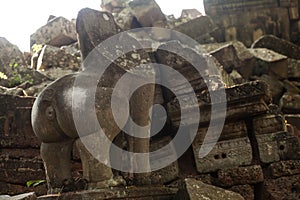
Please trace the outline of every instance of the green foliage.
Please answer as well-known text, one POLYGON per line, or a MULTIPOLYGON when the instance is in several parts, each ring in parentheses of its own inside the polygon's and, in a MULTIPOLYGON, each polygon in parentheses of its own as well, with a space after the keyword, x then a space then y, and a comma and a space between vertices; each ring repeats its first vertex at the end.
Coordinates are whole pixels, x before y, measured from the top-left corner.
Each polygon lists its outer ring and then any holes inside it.
POLYGON ((3 79, 5 80, 9 78, 2 72, 0 72, 0 80, 3 79))
POLYGON ((9 77, 9 81, 8 83, 9 87, 11 87, 19 85, 25 82, 30 82, 28 83, 33 84, 34 80, 33 79, 30 75, 31 74, 25 74, 27 75, 23 76, 17 72, 13 72, 13 75, 10 79, 9 77))
POLYGON ((46 181, 44 180, 30 180, 32 181, 27 181, 26 185, 28 186, 26 187, 35 187, 39 185, 40 185, 46 181))
POLYGON ((35 53, 39 51, 43 48, 43 45, 41 44, 34 44, 32 47, 32 51, 35 53))

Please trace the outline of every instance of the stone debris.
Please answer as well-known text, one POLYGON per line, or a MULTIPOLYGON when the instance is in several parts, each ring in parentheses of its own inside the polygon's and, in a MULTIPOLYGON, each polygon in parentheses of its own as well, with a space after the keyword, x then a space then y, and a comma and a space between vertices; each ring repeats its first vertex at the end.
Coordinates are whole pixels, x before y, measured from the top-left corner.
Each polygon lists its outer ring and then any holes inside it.
POLYGON ((251 48, 265 48, 276 52, 286 56, 290 58, 299 60, 300 58, 300 47, 286 40, 282 39, 279 38, 273 35, 266 35, 259 38, 252 44, 251 48))
POLYGON ((10 43, 6 38, 2 37, 0 37, 0 71, 6 73, 8 73, 9 68, 12 68, 16 66, 16 65, 20 66, 21 65, 25 65, 25 59, 22 52, 21 52, 17 46, 10 43))
POLYGON ((30 45, 31 47, 36 44, 37 45, 41 45, 39 44, 45 45, 49 45, 59 47, 72 44, 73 43, 77 41, 77 37, 76 33, 75 24, 72 22, 68 20, 63 17, 57 17, 47 22, 47 24, 40 28, 34 33, 30 36, 30 45))
POLYGON ((208 185, 202 182, 195 179, 189 178, 188 178, 183 181, 182 185, 179 190, 174 199, 177 200, 185 199, 192 200, 202 200, 213 199, 211 200, 223 199, 242 200, 244 199, 240 194, 220 188, 214 186, 208 185))
POLYGON ((174 27, 173 29, 187 35, 201 44, 211 43, 215 42, 213 35, 214 32, 217 28, 212 19, 208 16, 200 16, 200 17, 192 19, 184 23, 179 24, 174 27))
POLYGON ((156 0, 134 0, 129 2, 129 6, 133 14, 136 18, 139 23, 142 27, 164 27, 166 21, 166 17, 165 16, 158 5, 155 1, 156 0))

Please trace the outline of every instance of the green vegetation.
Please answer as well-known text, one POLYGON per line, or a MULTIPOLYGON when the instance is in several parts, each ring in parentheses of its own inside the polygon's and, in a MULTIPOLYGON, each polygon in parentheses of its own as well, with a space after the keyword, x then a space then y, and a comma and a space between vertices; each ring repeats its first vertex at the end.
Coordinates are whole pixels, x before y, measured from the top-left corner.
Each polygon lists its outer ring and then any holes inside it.
POLYGON ((9 87, 13 87, 21 84, 25 82, 30 82, 28 83, 33 84, 34 80, 33 79, 30 75, 31 74, 25 74, 27 75, 23 76, 17 72, 13 72, 13 76, 10 78, 9 79, 8 83, 9 87))
POLYGON ((0 80, 3 79, 5 80, 9 78, 2 72, 0 72, 0 80))
POLYGON ((40 185, 46 181, 44 180, 30 180, 32 181, 27 181, 26 185, 28 186, 26 187, 35 187, 39 185, 40 185))
POLYGON ((42 44, 34 44, 32 47, 32 51, 35 53, 41 50, 42 49, 44 45, 42 44))

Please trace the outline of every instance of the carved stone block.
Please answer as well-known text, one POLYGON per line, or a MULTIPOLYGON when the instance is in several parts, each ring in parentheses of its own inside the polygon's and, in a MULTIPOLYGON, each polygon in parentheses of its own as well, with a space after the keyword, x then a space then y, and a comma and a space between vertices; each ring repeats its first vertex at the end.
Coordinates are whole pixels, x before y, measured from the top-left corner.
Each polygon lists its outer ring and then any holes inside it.
POLYGON ((210 143, 217 140, 220 141, 229 140, 239 138, 247 137, 247 129, 245 121, 234 121, 236 122, 231 122, 225 123, 221 134, 219 138, 215 135, 211 134, 212 135, 207 135, 207 132, 208 128, 199 128, 196 136, 194 140, 195 140, 196 143, 201 144, 203 143, 205 136, 208 143, 210 143))
POLYGON ((253 124, 254 132, 256 135, 267 134, 279 132, 283 132, 287 130, 285 122, 283 116, 279 115, 263 115, 261 116, 255 117, 253 120, 253 124))
POLYGON ((284 132, 281 132, 277 133, 268 134, 260 135, 256 135, 256 140, 257 140, 260 157, 261 162, 266 163, 271 163, 276 162, 281 160, 298 159, 299 159, 300 153, 299 143, 297 138, 288 134, 288 133, 284 132))
POLYGON ((203 173, 214 172, 220 169, 225 169, 242 166, 250 165, 252 160, 252 150, 250 141, 247 137, 237 139, 219 142, 214 146, 212 150, 208 155, 203 158, 199 158, 199 154, 200 148, 206 148, 210 146, 210 144, 203 146, 195 141, 194 141, 192 145, 195 157, 196 166, 199 173, 203 173))
POLYGON ((222 169, 217 172, 218 177, 217 178, 216 184, 226 187, 229 186, 240 185, 244 185, 248 184, 250 185, 259 183, 264 181, 264 175, 262 169, 260 165, 254 165, 252 166, 240 167, 236 168, 226 169, 224 170, 222 169))

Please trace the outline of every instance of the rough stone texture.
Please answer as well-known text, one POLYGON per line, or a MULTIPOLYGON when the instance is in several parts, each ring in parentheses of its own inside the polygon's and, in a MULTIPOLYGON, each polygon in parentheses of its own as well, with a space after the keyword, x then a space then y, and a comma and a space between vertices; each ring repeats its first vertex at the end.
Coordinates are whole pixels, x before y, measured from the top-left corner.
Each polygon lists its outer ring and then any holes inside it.
POLYGON ((250 75, 252 75, 253 66, 255 61, 254 57, 250 52, 244 45, 243 43, 239 42, 231 42, 215 50, 210 52, 210 54, 216 58, 227 72, 230 73, 234 70, 237 70, 245 79, 249 79, 250 75))
POLYGON ((237 185, 239 186, 234 186, 229 189, 230 190, 234 192, 238 193, 243 196, 245 200, 253 200, 255 199, 254 194, 254 187, 249 185, 237 185))
POLYGON ((300 58, 300 47, 286 40, 278 38, 278 37, 271 35, 266 35, 261 37, 254 42, 251 47, 254 48, 265 48, 279 53, 293 59, 299 60, 300 58))
POLYGON ((10 199, 11 200, 36 200, 37 198, 35 193, 33 192, 29 192, 31 193, 22 194, 14 196, 4 196, 0 195, 0 200, 10 199))
POLYGON ((37 70, 45 70, 52 67, 57 67, 65 69, 70 69, 76 71, 80 68, 81 62, 80 57, 76 56, 78 55, 71 54, 67 51, 63 49, 56 47, 48 45, 45 45, 39 55, 37 66, 34 68, 37 70))
POLYGON ((20 66, 21 65, 25 65, 25 59, 22 53, 17 46, 10 43, 6 38, 2 37, 0 37, 0 71, 5 73, 9 68, 13 68, 16 65, 20 66))
POLYGON ((268 168, 269 172, 271 177, 276 179, 277 178, 286 176, 290 176, 300 174, 300 160, 290 160, 288 161, 282 161, 274 163, 271 164, 268 168))
POLYGON ((35 161, 27 160, 29 161, 23 160, 20 161, 11 159, 8 161, 3 160, 5 159, 1 159, 0 162, 1 167, 0 172, 0 182, 5 182, 18 185, 23 185, 25 186, 27 181, 34 180, 44 180, 45 176, 45 174, 41 160, 35 161))
POLYGON ((254 70, 253 74, 261 76, 263 74, 267 74, 272 75, 278 77, 278 79, 286 79, 288 76, 287 61, 287 57, 270 50, 263 48, 257 48, 253 49, 249 49, 249 50, 253 55, 256 59, 254 70))
MULTIPOLYGON (((227 73, 223 70, 219 63, 210 56, 202 55, 194 49, 189 48, 183 46, 180 42, 176 41, 177 42, 170 42, 161 45, 156 53, 156 56, 158 63, 166 65, 178 71, 182 75, 190 82, 193 89, 199 93, 207 89, 207 84, 213 88, 211 89, 215 89, 226 86, 231 86, 233 82, 229 77, 227 73), (172 49, 173 52, 170 52, 162 49, 172 49), (185 59, 177 55, 181 55, 184 54, 185 59), (202 73, 201 75, 196 69, 200 70, 202 73), (218 72, 214 71, 215 69, 219 70, 218 72), (208 67, 211 65, 212 67, 208 67)), ((163 72, 161 72, 161 79, 167 82, 171 91, 175 91, 179 95, 183 95, 192 92, 192 88, 185 84, 184 80, 176 73, 172 71, 171 73, 166 74, 163 72)), ((168 94, 166 91, 165 98, 167 102, 174 98, 174 94, 168 94)))
POLYGON ((280 101, 280 107, 283 112, 287 114, 295 114, 300 113, 300 94, 285 93, 282 97, 280 101))
POLYGON ((216 39, 219 42, 237 40, 243 42, 249 48, 253 42, 263 35, 267 34, 271 34, 276 35, 289 40, 290 26, 288 11, 286 8, 273 8, 267 7, 264 9, 258 10, 251 10, 243 11, 242 14, 240 12, 223 14, 219 14, 212 17, 215 23, 219 28, 220 32, 216 39))
POLYGON ((262 116, 255 117, 253 120, 253 132, 257 135, 265 134, 269 134, 279 132, 283 132, 287 131, 287 126, 286 128, 285 120, 282 115, 260 115, 262 116))
POLYGON ((228 0, 223 1, 221 0, 204 0, 205 12, 210 15, 213 16, 220 14, 226 14, 235 12, 239 11, 244 12, 250 9, 250 10, 268 7, 277 7, 278 5, 276 0, 265 0, 263 1, 259 0, 255 0, 247 2, 236 1, 228 0))
POLYGON ((190 37, 200 43, 200 44, 211 43, 215 41, 213 37, 213 33, 217 28, 212 20, 209 16, 201 16, 199 17, 191 20, 185 23, 182 23, 174 27, 174 30, 182 33, 190 37))
POLYGON ((0 124, 2 128, 0 133, 1 143, 1 148, 27 148, 29 147, 38 148, 40 143, 36 138, 32 130, 30 119, 31 112, 31 108, 34 100, 34 98, 28 97, 24 98, 15 96, 5 95, 0 95, 1 102, 0 104, 2 109, 0 109, 0 124))
POLYGON ((129 7, 130 7, 133 14, 142 27, 163 27, 166 22, 166 18, 165 16, 158 5, 155 1, 156 0, 134 0, 129 2, 129 7))
POLYGON ((210 185, 208 185, 202 182, 195 179, 190 178, 186 178, 188 179, 185 179, 179 191, 176 195, 174 199, 177 200, 187 199, 188 200, 194 200, 221 199, 244 200, 242 199, 244 199, 240 194, 210 185))
POLYGON ((78 14, 76 24, 76 30, 78 34, 79 43, 80 49, 82 56, 83 61, 91 51, 99 44, 106 39, 118 33, 119 32, 119 28, 115 22, 113 17, 111 13, 105 12, 100 12, 89 8, 81 9, 78 14), (97 29, 94 28, 97 27, 97 29))
POLYGON ((241 167, 228 169, 226 170, 222 170, 222 169, 217 172, 217 179, 216 184, 223 187, 239 185, 251 185, 263 182, 264 178, 263 171, 260 165, 252 165, 254 166, 241 167))
POLYGON ((213 141, 220 141, 229 140, 237 138, 242 138, 247 136, 248 134, 246 125, 245 121, 235 121, 231 122, 225 123, 220 136, 218 137, 213 134, 209 135, 207 135, 207 133, 208 127, 204 128, 199 128, 197 134, 197 135, 194 140, 196 143, 203 144, 204 138, 206 138, 206 142, 209 143, 210 143, 213 141))
MULTIPOLYGON (((226 89, 227 111, 226 115, 227 119, 231 119, 240 120, 247 117, 262 114, 269 110, 268 105, 267 107, 266 102, 270 103, 270 98, 267 84, 260 82, 251 82, 243 84, 234 86, 226 89)), ((198 95, 198 100, 201 111, 200 122, 198 119, 191 117, 188 124, 207 124, 210 120, 210 99, 209 92, 202 92, 201 95, 198 95)), ((178 128, 180 121, 180 113, 178 113, 180 107, 176 99, 167 103, 167 109, 173 126, 178 128)), ((184 107, 180 109, 188 109, 184 107)))
POLYGON ((299 187, 300 179, 300 175, 295 175, 297 176, 280 177, 282 178, 274 179, 270 179, 265 181, 264 184, 264 190, 262 199, 280 200, 284 198, 285 199, 295 200, 300 198, 300 185, 299 187))
POLYGON ((285 132, 280 132, 278 133, 267 134, 261 135, 256 135, 256 139, 258 144, 259 153, 261 162, 266 163, 270 163, 277 162, 281 160, 299 159, 300 157, 300 148, 298 139, 296 137, 289 134, 285 132))
POLYGON ((210 147, 210 144, 203 145, 196 142, 198 140, 194 140, 193 144, 192 144, 195 157, 196 166, 199 173, 215 172, 219 169, 225 169, 232 168, 240 166, 250 165, 252 160, 252 150, 250 142, 248 138, 240 138, 238 139, 230 140, 219 142, 214 146, 212 150, 208 155, 203 158, 199 157, 200 148, 206 148, 210 147))
POLYGON ((114 18, 116 22, 121 29, 125 31, 126 30, 134 29, 135 28, 139 28, 141 26, 137 20, 136 18, 128 7, 125 7, 121 12, 114 14, 114 18))
POLYGON ((202 16, 202 13, 200 12, 196 9, 183 9, 181 13, 180 19, 181 18, 185 18, 194 19, 199 17, 202 16))
POLYGON ((40 28, 34 33, 30 36, 30 44, 31 48, 34 44, 40 45, 38 44, 47 44, 53 46, 60 47, 62 46, 71 44, 77 41, 77 37, 76 33, 75 24, 72 22, 62 17, 57 17, 47 22, 47 24, 40 28))
POLYGON ((299 80, 300 78, 300 61, 298 60, 292 59, 288 59, 288 78, 290 79, 299 80))
POLYGON ((253 76, 254 79, 257 80, 263 81, 267 83, 269 87, 270 92, 272 97, 272 102, 278 105, 279 102, 285 89, 284 87, 284 83, 277 78, 273 75, 264 74, 260 76, 253 76))
POLYGON ((70 200, 68 199, 76 200, 87 199, 100 200, 105 199, 112 200, 117 198, 119 199, 146 200, 171 200, 176 193, 178 189, 174 188, 162 187, 130 187, 126 188, 115 188, 109 189, 111 188, 105 189, 95 190, 70 193, 66 193, 53 195, 47 195, 38 197, 38 200, 57 200, 58 198, 61 200, 70 200))

